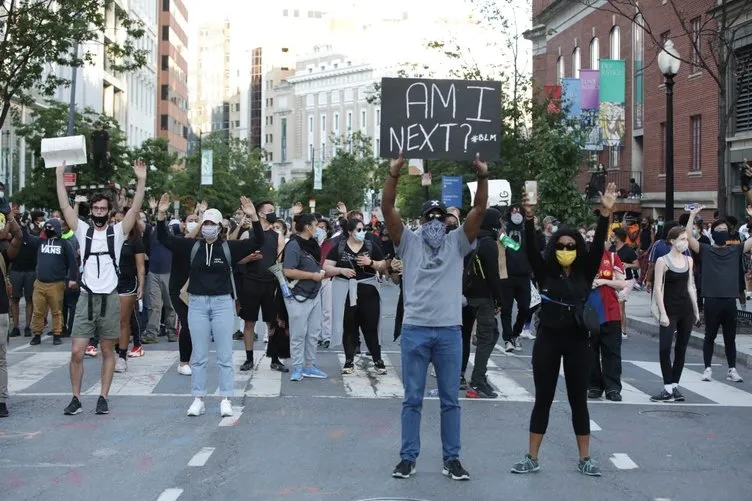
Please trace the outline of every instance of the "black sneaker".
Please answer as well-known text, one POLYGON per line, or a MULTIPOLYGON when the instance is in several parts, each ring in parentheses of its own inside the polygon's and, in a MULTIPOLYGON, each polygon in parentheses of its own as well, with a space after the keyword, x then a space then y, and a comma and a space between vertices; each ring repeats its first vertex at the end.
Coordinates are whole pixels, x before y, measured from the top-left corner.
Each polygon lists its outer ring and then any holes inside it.
POLYGON ((283 363, 279 362, 272 362, 270 366, 271 369, 282 373, 286 373, 290 371, 289 370, 283 363))
POLYGON ((383 361, 384 360, 379 360, 375 362, 374 363, 374 364, 377 374, 381 375, 385 375, 387 374, 387 370, 383 361))
POLYGON ((9 337, 20 337, 20 329, 17 327, 13 327, 9 335, 9 337))
POLYGON ((459 460, 460 459, 453 459, 444 462, 442 474, 446 476, 450 476, 454 480, 469 480, 470 476, 468 472, 463 468, 459 460))
POLYGON ((82 412, 82 406, 78 398, 74 396, 68 406, 64 410, 64 415, 76 415, 82 412))
POLYGON ((108 402, 106 398, 100 395, 97 401, 96 410, 96 414, 101 415, 105 414, 109 414, 109 411, 108 402))
POLYGON ((62 344, 61 337, 60 335, 56 335, 58 336, 53 336, 53 345, 60 345, 62 344))
POLYGON ((415 462, 407 460, 401 460, 399 464, 394 468, 392 475, 395 478, 400 478, 407 479, 416 472, 415 467, 415 462))
POLYGON ((596 389, 591 389, 589 390, 588 391, 588 398, 591 399, 600 399, 604 391, 596 389))
POLYGON ((650 397, 650 401, 657 402, 670 402, 674 401, 674 397, 672 393, 668 393, 664 388, 660 394, 655 396, 650 397))
POLYGON ((673 388, 672 395, 673 395, 674 401, 679 402, 685 401, 685 398, 682 393, 679 392, 678 388, 673 388))
POLYGON ((470 388, 467 392, 466 397, 469 398, 492 399, 498 396, 487 384, 481 383, 471 383, 470 388))
POLYGON ((29 344, 32 345, 37 345, 41 344, 41 335, 34 335, 30 341, 29 344))
POLYGON ((244 336, 242 331, 238 330, 233 334, 233 340, 240 340, 244 339, 244 336))
POLYGON ((621 402, 622 398, 621 394, 617 391, 611 391, 606 394, 606 400, 612 401, 615 402, 621 402))
POLYGON ((460 390, 467 390, 468 388, 468 383, 464 375, 463 374, 460 378, 460 390))
POLYGON ((8 417, 9 415, 8 409, 6 404, 7 403, 4 402, 0 403, 0 418, 8 417))
POLYGON ((32 335, 31 328, 27 326, 24 330, 24 337, 32 337, 32 335))
POLYGON ((354 365, 353 360, 346 360, 346 361, 343 366, 342 370, 342 374, 352 374, 354 371, 354 365))
POLYGON ((253 369, 254 364, 252 360, 246 360, 240 367, 240 371, 249 371, 253 369))
POLYGON ((330 346, 330 341, 326 340, 327 341, 323 341, 322 345, 321 345, 323 349, 328 349, 330 346))

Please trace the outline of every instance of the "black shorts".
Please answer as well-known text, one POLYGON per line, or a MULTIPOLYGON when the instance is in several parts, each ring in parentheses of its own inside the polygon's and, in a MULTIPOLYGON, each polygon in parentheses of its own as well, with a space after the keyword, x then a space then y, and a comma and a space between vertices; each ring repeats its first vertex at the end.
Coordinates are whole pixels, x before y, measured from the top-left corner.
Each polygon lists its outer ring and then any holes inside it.
POLYGON ((259 308, 261 309, 263 321, 268 322, 274 321, 276 314, 276 308, 274 296, 277 286, 277 281, 261 281, 249 278, 244 278, 242 288, 243 292, 240 296, 241 311, 240 315, 243 320, 248 321, 258 321, 259 308))
POLYGON ((129 277, 125 277, 121 276, 118 282, 117 291, 120 296, 133 296, 137 295, 138 285, 139 287, 138 278, 135 276, 129 277))

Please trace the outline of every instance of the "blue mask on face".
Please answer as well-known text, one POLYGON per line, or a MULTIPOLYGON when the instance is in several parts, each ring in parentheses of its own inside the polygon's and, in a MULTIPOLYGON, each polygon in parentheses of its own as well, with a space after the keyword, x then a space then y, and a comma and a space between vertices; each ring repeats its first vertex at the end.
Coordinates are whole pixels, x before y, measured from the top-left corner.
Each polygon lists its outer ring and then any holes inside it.
POLYGON ((421 229, 422 238, 427 245, 434 251, 438 251, 442 244, 446 235, 445 224, 437 219, 432 219, 422 224, 421 229))

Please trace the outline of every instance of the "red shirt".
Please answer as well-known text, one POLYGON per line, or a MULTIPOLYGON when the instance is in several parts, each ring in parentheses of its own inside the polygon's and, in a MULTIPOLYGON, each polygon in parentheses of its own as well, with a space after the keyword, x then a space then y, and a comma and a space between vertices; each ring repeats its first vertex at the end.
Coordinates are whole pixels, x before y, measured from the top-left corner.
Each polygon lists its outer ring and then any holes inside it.
MULTIPOLYGON (((603 313, 605 316, 605 322, 616 321, 621 321, 620 309, 616 290, 608 285, 605 285, 598 288, 603 305, 603 313)), ((596 277, 597 279, 610 280, 614 280, 614 273, 617 272, 624 275, 624 267, 622 262, 615 252, 604 251, 603 257, 596 277)))

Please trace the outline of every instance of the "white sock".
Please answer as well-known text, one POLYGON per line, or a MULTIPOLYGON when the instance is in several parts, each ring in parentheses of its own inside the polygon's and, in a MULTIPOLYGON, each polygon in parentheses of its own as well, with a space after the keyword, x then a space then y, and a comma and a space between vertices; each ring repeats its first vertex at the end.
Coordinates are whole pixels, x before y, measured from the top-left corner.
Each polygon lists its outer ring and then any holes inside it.
POLYGON ((673 385, 671 384, 665 384, 664 387, 665 391, 670 394, 672 393, 673 389, 673 385))

